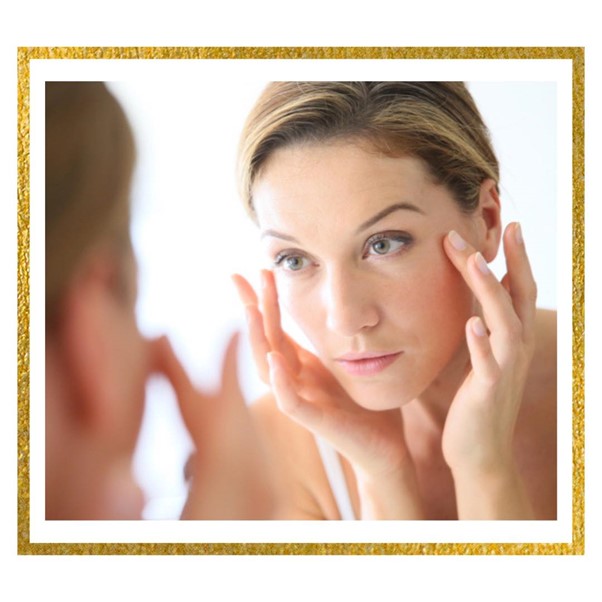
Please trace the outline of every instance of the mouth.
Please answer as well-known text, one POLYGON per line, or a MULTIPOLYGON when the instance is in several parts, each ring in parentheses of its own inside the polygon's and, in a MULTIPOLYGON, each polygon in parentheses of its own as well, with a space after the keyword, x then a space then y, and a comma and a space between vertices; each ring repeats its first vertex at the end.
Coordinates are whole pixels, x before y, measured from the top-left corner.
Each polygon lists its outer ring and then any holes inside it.
POLYGON ((378 374, 392 364, 397 358, 401 356, 403 352, 398 352, 389 354, 372 353, 346 354, 335 359, 336 363, 340 365, 348 374, 355 376, 370 376, 378 374))

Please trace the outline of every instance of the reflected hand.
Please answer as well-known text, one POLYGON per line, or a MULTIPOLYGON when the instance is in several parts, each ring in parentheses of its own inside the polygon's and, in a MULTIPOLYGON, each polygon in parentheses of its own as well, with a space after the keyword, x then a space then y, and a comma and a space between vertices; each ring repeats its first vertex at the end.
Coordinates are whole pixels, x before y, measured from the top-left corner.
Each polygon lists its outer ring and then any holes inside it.
MULTIPOLYGON (((381 518, 417 518, 421 514, 412 460, 404 440, 401 411, 397 410, 375 412, 364 409, 352 400, 332 374, 315 355, 299 346, 282 330, 277 292, 273 272, 264 270, 262 274, 262 297, 261 310, 257 295, 251 285, 241 276, 235 275, 233 279, 246 309, 250 340, 255 363, 262 380, 270 385, 280 410, 294 421, 327 441, 351 463, 357 478, 361 498, 363 490, 377 491, 388 498, 388 510, 383 510, 381 518), (384 482, 387 493, 382 486, 384 482)), ((382 506, 381 502, 364 500, 363 507, 382 506)))
POLYGON ((182 514, 183 519, 270 519, 273 508, 273 493, 271 479, 258 434, 239 387, 237 375, 237 356, 238 334, 229 341, 223 362, 220 391, 212 395, 202 393, 195 388, 173 350, 167 338, 163 337, 152 342, 155 371, 164 375, 173 386, 184 423, 190 434, 196 449, 193 461, 187 464, 190 480, 190 493, 182 514))

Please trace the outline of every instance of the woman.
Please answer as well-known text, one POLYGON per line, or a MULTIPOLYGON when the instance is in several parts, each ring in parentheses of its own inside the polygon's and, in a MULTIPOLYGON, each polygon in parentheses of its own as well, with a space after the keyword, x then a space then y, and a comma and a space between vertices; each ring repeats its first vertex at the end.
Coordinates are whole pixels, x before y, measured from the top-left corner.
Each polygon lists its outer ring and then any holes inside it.
POLYGON ((256 365, 272 391, 255 408, 278 465, 283 515, 288 518, 497 519, 556 518, 556 424, 555 312, 535 310, 536 290, 519 224, 511 223, 502 234, 498 165, 486 128, 470 94, 462 83, 338 82, 287 82, 269 84, 251 113, 242 136, 239 161, 241 189, 245 205, 258 226, 273 269, 262 274, 261 304, 251 286, 240 275, 235 278, 247 314, 256 365), (316 350, 316 356, 302 348, 281 330, 279 304, 285 307, 316 350), (508 272, 500 283, 486 265, 496 256, 502 237, 508 272))
POLYGON ((153 372, 165 376, 174 389, 184 422, 197 449, 196 461, 191 463, 189 496, 181 517, 219 519, 267 518, 273 516, 271 487, 261 448, 238 386, 236 374, 236 339, 231 340, 224 362, 221 391, 211 397, 196 391, 166 338, 148 341, 139 332, 135 316, 136 288, 136 265, 129 233, 129 191, 134 158, 134 142, 123 110, 102 82, 47 82, 46 87, 46 221, 46 519, 140 519, 145 499, 132 474, 132 458, 141 424, 146 381, 153 372))

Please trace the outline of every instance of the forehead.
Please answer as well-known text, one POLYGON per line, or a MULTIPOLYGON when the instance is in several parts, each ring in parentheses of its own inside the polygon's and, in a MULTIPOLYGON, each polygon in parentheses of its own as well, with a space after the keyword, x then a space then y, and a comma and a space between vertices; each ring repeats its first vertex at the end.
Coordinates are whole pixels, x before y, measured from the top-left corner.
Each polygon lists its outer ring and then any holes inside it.
POLYGON ((299 145, 280 149, 274 153, 266 163, 257 178, 253 190, 253 200, 260 227, 289 230, 316 227, 321 224, 336 226, 360 224, 388 206, 394 204, 405 203, 417 206, 424 215, 434 216, 460 211, 445 187, 436 184, 421 160, 411 156, 391 157, 357 144, 345 143, 299 145))

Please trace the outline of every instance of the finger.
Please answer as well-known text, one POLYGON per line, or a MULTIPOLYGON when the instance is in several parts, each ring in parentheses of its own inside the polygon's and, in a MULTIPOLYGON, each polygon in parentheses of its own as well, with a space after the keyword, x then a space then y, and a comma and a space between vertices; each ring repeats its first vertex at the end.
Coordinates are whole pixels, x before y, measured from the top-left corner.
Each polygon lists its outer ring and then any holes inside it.
POLYGON ((276 399, 279 409, 285 414, 297 422, 314 432, 318 429, 322 418, 322 410, 316 405, 308 402, 298 395, 292 375, 283 355, 277 352, 271 352, 268 356, 268 360, 270 368, 270 378, 272 385, 272 389, 276 399))
POLYGON ((489 338, 484 324, 480 317, 476 316, 467 321, 466 327, 466 336, 474 375, 478 382, 488 387, 496 383, 501 373, 499 366, 493 354, 489 338))
POLYGON ((482 307, 485 321, 495 339, 501 337, 506 341, 514 341, 522 332, 522 325, 513 306, 511 297, 489 268, 483 256, 456 233, 452 231, 445 239, 444 247, 451 261, 460 272, 482 307))
POLYGON ((527 332, 533 328, 536 310, 537 289, 526 250, 520 224, 512 223, 506 228, 503 238, 503 243, 508 272, 507 274, 508 290, 511 296, 514 307, 527 332))
POLYGON ((363 436, 354 437, 349 434, 370 430, 365 428, 365 421, 362 417, 335 406, 329 405, 318 401, 314 403, 308 401, 298 393, 295 381, 283 355, 276 352, 271 352, 268 357, 272 387, 279 409, 293 420, 313 433, 322 437, 330 442, 339 453, 352 455, 362 454, 361 443, 363 436))
POLYGON ((298 355, 297 350, 283 330, 281 324, 281 316, 277 290, 273 272, 266 270, 262 270, 261 274, 262 286, 262 304, 264 319, 264 324, 266 336, 273 351, 278 351, 284 355, 294 373, 297 374, 301 367, 300 361, 298 355))
POLYGON ((238 274, 233 274, 231 278, 236 288, 241 301, 244 306, 250 306, 248 305, 258 306, 259 302, 258 298, 251 284, 242 276, 238 274))
POLYGON ((281 317, 276 286, 273 273, 268 270, 261 270, 262 294, 262 307, 265 318, 265 329, 267 337, 273 349, 282 352, 284 338, 284 334, 281 327, 281 317))
POLYGON ((238 274, 234 274, 231 278, 237 290, 240 299, 245 307, 245 311, 252 356, 260 378, 264 383, 269 384, 269 369, 267 361, 267 354, 271 349, 270 345, 265 334, 264 323, 263 317, 258 308, 259 303, 258 298, 253 288, 245 278, 238 274))
POLYGON ((508 274, 505 274, 501 281, 501 283, 504 288, 508 294, 509 296, 510 294, 510 283, 508 274))
POLYGON ((225 352, 222 365, 221 382, 221 392, 222 396, 228 404, 244 405, 244 397, 240 388, 238 376, 238 353, 239 333, 234 333, 230 339, 225 352))
POLYGON ((173 388, 180 411, 184 422, 196 442, 205 422, 203 414, 207 412, 208 398, 204 396, 195 388, 182 364, 176 355, 169 341, 165 336, 153 342, 154 367, 156 372, 165 376, 173 388))
POLYGON ((152 371, 161 374, 166 377, 174 389, 176 395, 189 396, 194 393, 195 389, 186 372, 183 366, 177 357, 170 342, 167 337, 163 336, 150 342, 152 350, 152 371))
POLYGON ((259 311, 256 306, 247 306, 246 311, 246 316, 249 334, 249 338, 253 359, 259 375, 261 379, 264 383, 269 384, 269 368, 267 358, 267 354, 272 350, 265 334, 262 314, 259 311))

